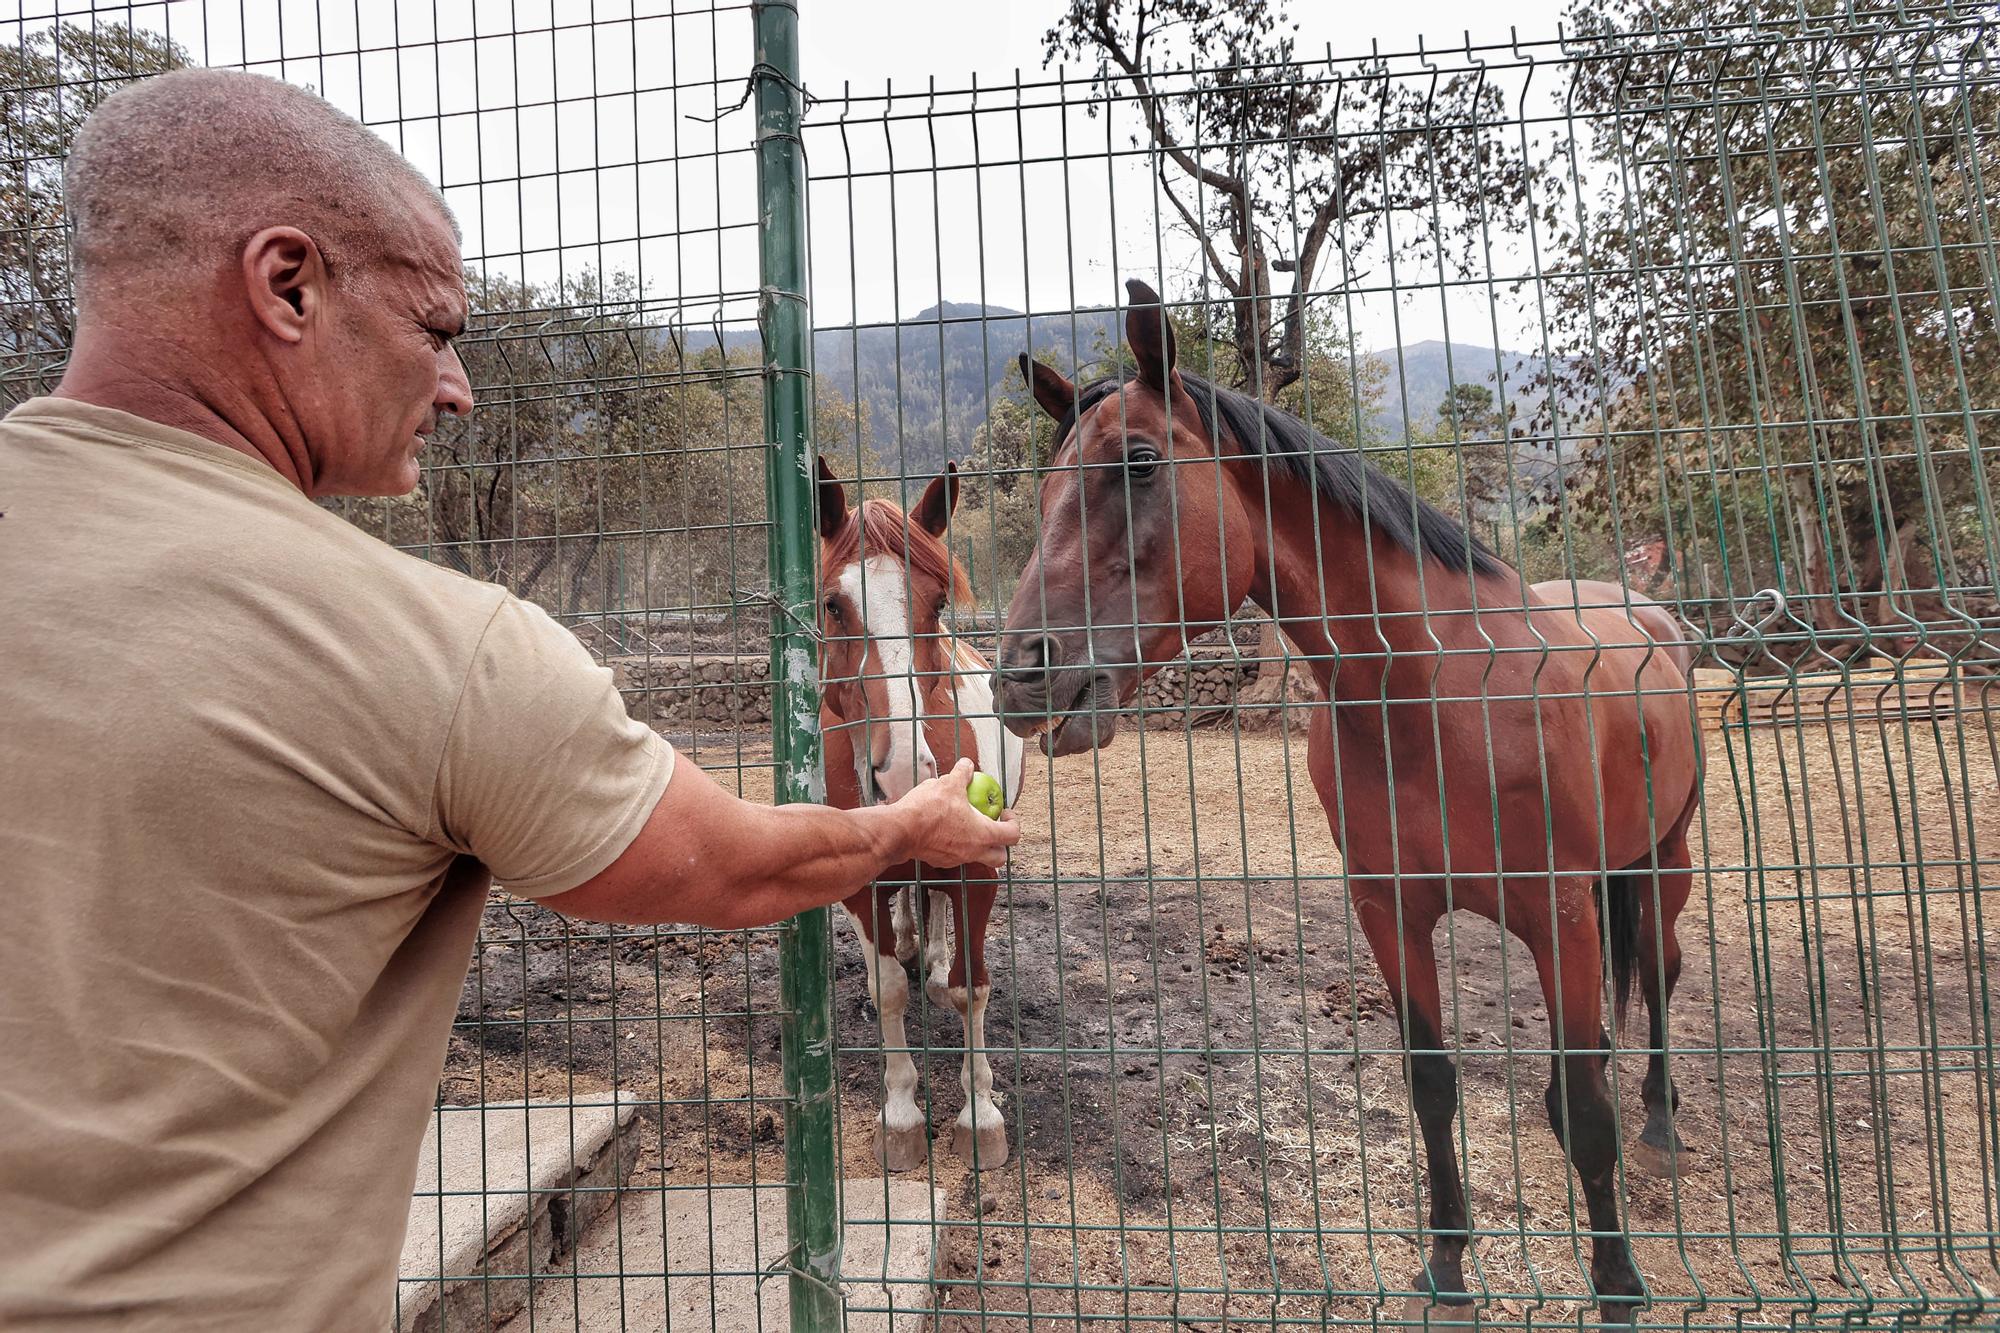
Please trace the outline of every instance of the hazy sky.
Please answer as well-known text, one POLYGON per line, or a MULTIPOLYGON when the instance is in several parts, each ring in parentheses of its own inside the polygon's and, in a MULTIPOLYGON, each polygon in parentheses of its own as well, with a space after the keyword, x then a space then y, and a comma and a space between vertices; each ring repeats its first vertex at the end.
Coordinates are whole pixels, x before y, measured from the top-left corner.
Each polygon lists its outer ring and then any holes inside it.
MULTIPOLYGON (((1045 31, 1068 6, 1060 0, 801 0, 801 21, 807 36, 803 61, 809 86, 852 80, 868 83, 978 74, 984 79, 1010 78, 1017 67, 1029 72, 1042 67, 1045 31)), ((1413 49, 1421 38, 1428 45, 1461 46, 1468 29, 1475 43, 1507 41, 1511 25, 1523 38, 1553 36, 1563 6, 1553 0, 1519 0, 1501 8, 1480 0, 1406 0, 1393 4, 1361 5, 1334 0, 1293 0, 1288 9, 1298 24, 1301 53, 1320 55, 1329 44, 1335 55, 1362 54, 1375 42, 1385 50, 1413 49)))
MULTIPOLYGON (((748 8, 732 3, 713 14, 694 0, 174 0, 117 7, 100 0, 19 0, 20 22, 0 17, 0 42, 58 14, 76 23, 127 23, 168 33, 199 62, 248 66, 311 86, 374 126, 442 185, 465 226, 468 259, 495 272, 540 283, 590 272, 634 274, 669 319, 740 323, 755 312, 757 216, 750 113, 714 114, 739 98, 752 59, 748 8)), ((941 298, 1047 311, 1115 302, 1127 275, 1188 286, 1195 243, 1174 220, 1145 161, 1130 154, 1130 107, 1107 121, 1083 115, 1081 82, 1050 107, 1016 116, 1012 92, 942 101, 926 119, 927 91, 1045 80, 1043 35, 1064 7, 1062 0, 800 0, 804 84, 821 99, 807 140, 813 178, 815 318, 823 324, 907 317, 941 298), (839 102, 844 89, 875 100, 839 102)), ((1367 7, 1294 0, 1301 55, 1412 51, 1476 43, 1553 37, 1560 8, 1553 0, 1526 0, 1503 9, 1461 0, 1417 0, 1367 7)), ((1492 293, 1438 286, 1420 256, 1403 255, 1396 302, 1383 293, 1349 302, 1342 315, 1364 348, 1439 336, 1495 342, 1492 293)), ((1509 307, 1498 314, 1500 342, 1515 341, 1522 313, 1509 307)), ((1388 283, 1386 253, 1355 264, 1388 283)))
MULTIPOLYGON (((1129 107, 1116 134, 1081 116, 1033 115, 1016 129, 1007 113, 986 118, 986 141, 973 148, 965 99, 939 99, 946 113, 896 133, 882 124, 924 108, 930 79, 942 90, 1046 79, 1044 34, 1065 6, 1052 0, 940 5, 913 0, 810 0, 803 10, 805 83, 822 97, 879 95, 886 85, 905 97, 896 104, 855 102, 847 136, 809 135, 815 186, 815 295, 823 321, 875 320, 918 312, 940 298, 1046 311, 1118 301, 1128 275, 1186 291, 1195 267, 1195 249, 1144 162, 1120 156, 1136 124, 1129 107), (1001 164, 985 171, 913 171, 926 165, 962 168, 975 160, 1001 164), (905 170, 891 184, 879 174, 894 157, 905 170), (1070 169, 1034 159, 1067 152, 1070 169), (839 178, 850 171, 864 175, 851 186, 839 178)), ((1562 7, 1553 0, 1531 0, 1502 9, 1458 0, 1413 0, 1395 6, 1294 3, 1299 55, 1340 57, 1462 47, 1555 37, 1562 7)), ((1450 335, 1455 341, 1523 346, 1532 342, 1533 310, 1511 293, 1441 285, 1433 257, 1405 252, 1393 275, 1381 249, 1372 257, 1354 257, 1376 288, 1395 284, 1398 296, 1379 291, 1344 302, 1338 314, 1363 349, 1450 335)), ((1518 235, 1496 236, 1495 268, 1508 273, 1528 263, 1518 235)), ((1003 91, 982 104, 1006 108, 1011 98, 1003 91)), ((1551 95, 1554 81, 1543 77, 1536 97, 1551 95)), ((1484 60, 1504 66, 1505 51, 1484 60)))

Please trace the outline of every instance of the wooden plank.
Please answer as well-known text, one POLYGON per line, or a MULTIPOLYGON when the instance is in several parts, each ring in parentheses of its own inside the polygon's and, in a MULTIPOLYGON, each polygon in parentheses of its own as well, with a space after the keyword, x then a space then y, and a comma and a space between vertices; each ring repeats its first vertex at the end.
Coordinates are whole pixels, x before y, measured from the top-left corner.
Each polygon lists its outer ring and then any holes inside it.
POLYGON ((1751 725, 1785 725, 1836 722, 1928 721, 1955 715, 1958 710, 1948 662, 1923 661, 1844 672, 1835 671, 1802 673, 1795 677, 1750 677, 1739 680, 1733 672, 1704 669, 1696 671, 1697 717, 1706 728, 1714 729, 1743 719, 1751 725))

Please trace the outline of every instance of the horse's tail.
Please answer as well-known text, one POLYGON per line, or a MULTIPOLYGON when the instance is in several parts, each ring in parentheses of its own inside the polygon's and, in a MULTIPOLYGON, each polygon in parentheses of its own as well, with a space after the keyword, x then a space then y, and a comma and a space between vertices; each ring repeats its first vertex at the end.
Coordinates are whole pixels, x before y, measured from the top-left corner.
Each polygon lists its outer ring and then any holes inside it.
POLYGON ((1641 904, 1637 877, 1613 873, 1600 881, 1608 946, 1606 962, 1612 983, 1615 1031, 1622 1033, 1639 959, 1641 904))

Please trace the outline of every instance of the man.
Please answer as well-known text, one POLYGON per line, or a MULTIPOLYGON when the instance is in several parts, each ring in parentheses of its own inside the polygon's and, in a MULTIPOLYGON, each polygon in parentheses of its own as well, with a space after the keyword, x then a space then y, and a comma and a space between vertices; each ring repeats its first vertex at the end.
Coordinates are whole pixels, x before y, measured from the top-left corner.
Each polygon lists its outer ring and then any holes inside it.
POLYGON ((80 131, 66 173, 78 292, 76 347, 58 391, 0 421, 0 1186, 0 1327, 383 1329, 418 1148, 489 881, 592 921, 750 926, 843 898, 897 862, 1000 861, 1019 827, 982 818, 966 803, 967 766, 879 809, 765 808, 736 801, 625 712, 609 676, 551 619, 503 591, 394 552, 313 503, 314 496, 407 493, 438 418, 474 406, 453 341, 467 318, 455 225, 435 190, 367 130, 308 93, 253 75, 184 70, 108 98, 80 131))

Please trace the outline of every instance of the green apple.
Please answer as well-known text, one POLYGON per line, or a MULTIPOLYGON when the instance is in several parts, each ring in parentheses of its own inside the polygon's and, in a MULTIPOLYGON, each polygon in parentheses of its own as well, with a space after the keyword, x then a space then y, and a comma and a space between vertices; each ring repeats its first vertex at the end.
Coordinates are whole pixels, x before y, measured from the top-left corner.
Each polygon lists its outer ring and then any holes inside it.
POLYGON ((972 806, 990 819, 999 819, 1004 807, 1004 795, 1000 783, 990 774, 976 771, 970 780, 967 790, 967 798, 972 806))

